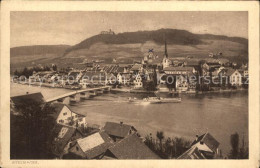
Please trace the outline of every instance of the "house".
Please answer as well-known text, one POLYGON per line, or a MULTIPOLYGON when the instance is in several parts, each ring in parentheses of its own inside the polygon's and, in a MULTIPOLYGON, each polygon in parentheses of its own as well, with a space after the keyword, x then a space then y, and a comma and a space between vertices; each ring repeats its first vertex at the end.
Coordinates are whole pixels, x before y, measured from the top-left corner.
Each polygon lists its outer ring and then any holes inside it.
POLYGON ((77 113, 71 110, 67 105, 60 103, 53 103, 52 106, 54 107, 55 111, 55 112, 50 115, 56 120, 56 123, 58 123, 62 125, 65 125, 75 127, 83 127, 83 128, 87 127, 86 119, 84 115, 80 114, 77 113))
POLYGON ((204 76, 208 75, 208 77, 210 73, 221 67, 221 65, 217 62, 204 62, 206 63, 202 64, 202 73, 204 76))
POLYGON ((14 96, 10 98, 10 104, 11 112, 16 115, 19 115, 20 114, 18 108, 17 110, 17 106, 24 105, 24 102, 29 102, 27 103, 33 102, 31 103, 35 102, 40 104, 45 102, 43 95, 42 96, 41 92, 31 93, 28 92, 24 95, 14 96))
POLYGON ((134 64, 130 70, 131 73, 133 74, 137 74, 143 71, 143 65, 141 64, 134 64))
POLYGON ((225 74, 228 78, 229 76, 229 83, 233 86, 238 86, 242 85, 242 77, 241 73, 237 70, 229 68, 225 71, 227 72, 225 74))
POLYGON ((51 152, 58 158, 62 158, 63 155, 68 153, 69 151, 69 149, 73 144, 75 140, 82 137, 83 136, 80 131, 79 132, 76 128, 64 125, 56 124, 52 131, 51 129, 51 134, 50 138, 48 142, 48 146, 49 146, 51 152))
POLYGON ((115 75, 111 73, 106 75, 107 80, 107 84, 111 84, 112 85, 116 83, 117 81, 117 76, 115 76, 115 75))
POLYGON ((138 75, 135 75, 135 78, 133 82, 134 84, 134 88, 137 89, 143 88, 142 78, 140 74, 136 74, 138 75))
POLYGON ((117 75, 117 80, 119 84, 122 84, 123 82, 122 76, 119 72, 117 75))
POLYGON ((24 105, 25 101, 27 103, 25 104, 32 102, 32 103, 36 103, 40 104, 45 102, 43 95, 42 96, 41 92, 31 93, 27 92, 26 94, 17 96, 14 96, 10 98, 11 112, 14 114, 19 115, 20 113, 18 111, 17 106, 24 105))
POLYGON ((89 159, 99 159, 113 143, 113 141, 104 131, 100 131, 100 132, 95 133, 84 138, 77 139, 76 144, 72 147, 71 147, 69 151, 74 154, 82 158, 89 159))
POLYGON ((160 157, 158 156, 146 146, 138 136, 134 133, 134 134, 129 135, 120 141, 116 143, 109 147, 105 153, 103 158, 101 159, 160 159, 160 157))
POLYGON ((104 85, 108 84, 108 81, 106 77, 106 74, 103 72, 88 71, 84 73, 83 73, 82 77, 80 79, 80 84, 83 85, 104 85))
POLYGON ((198 147, 194 146, 192 147, 185 152, 180 156, 176 159, 206 159, 206 157, 199 151, 198 147))
POLYGON ((25 101, 31 102, 30 101, 41 103, 41 102, 45 102, 44 98, 41 92, 32 93, 26 92, 27 93, 23 95, 15 96, 11 97, 11 101, 15 106, 15 104, 19 105, 17 104, 21 104, 25 101))
POLYGON ((218 146, 219 148, 219 143, 210 133, 206 133, 200 136, 196 135, 196 139, 192 142, 191 147, 188 151, 185 152, 183 156, 179 156, 181 157, 179 158, 188 157, 187 155, 191 152, 191 153, 195 153, 200 152, 201 154, 202 155, 197 157, 204 157, 207 159, 211 159, 215 158, 219 156, 220 152, 218 146))
POLYGON ((69 80, 75 82, 79 82, 79 81, 82 76, 82 72, 80 71, 73 71, 69 73, 68 76, 69 80))
POLYGON ((224 66, 229 66, 230 65, 230 61, 228 59, 224 58, 219 58, 218 61, 218 63, 224 66))
POLYGON ((180 75, 176 77, 176 80, 175 85, 176 91, 183 92, 184 92, 188 91, 189 85, 188 80, 185 76, 181 75, 180 75))
POLYGON ((192 67, 167 67, 162 70, 166 73, 164 74, 171 75, 189 75, 193 73, 196 73, 195 69, 192 67))
POLYGON ((137 132, 137 130, 132 126, 125 124, 122 122, 118 123, 110 122, 106 122, 105 127, 104 125, 104 130, 114 141, 118 141, 126 137, 126 136, 137 132))

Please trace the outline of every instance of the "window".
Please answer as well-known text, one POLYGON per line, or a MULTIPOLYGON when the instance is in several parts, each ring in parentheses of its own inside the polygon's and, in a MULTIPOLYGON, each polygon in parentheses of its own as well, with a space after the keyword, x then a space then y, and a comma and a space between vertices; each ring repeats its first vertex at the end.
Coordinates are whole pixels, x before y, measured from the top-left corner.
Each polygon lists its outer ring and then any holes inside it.
POLYGON ((65 121, 63 120, 59 120, 60 123, 63 123, 65 121))
POLYGON ((64 116, 67 115, 67 112, 64 112, 63 114, 64 116))
POLYGON ((76 149, 78 152, 79 149, 76 145, 76 149))

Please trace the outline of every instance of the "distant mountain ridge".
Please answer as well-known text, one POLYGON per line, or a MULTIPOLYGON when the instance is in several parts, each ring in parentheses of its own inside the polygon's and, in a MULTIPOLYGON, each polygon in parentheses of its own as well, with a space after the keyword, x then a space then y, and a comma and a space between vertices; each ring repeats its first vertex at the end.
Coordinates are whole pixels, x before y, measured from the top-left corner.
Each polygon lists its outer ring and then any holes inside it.
POLYGON ((125 44, 144 43, 147 41, 153 41, 158 44, 163 44, 166 37, 167 43, 167 44, 188 45, 196 45, 205 43, 201 40, 204 39, 221 40, 225 40, 240 43, 246 45, 247 45, 248 41, 247 39, 239 37, 230 37, 221 35, 203 34, 194 34, 190 32, 185 30, 173 29, 158 29, 160 30, 148 31, 143 31, 131 32, 119 33, 114 35, 106 34, 102 34, 96 35, 86 39, 79 43, 71 47, 66 50, 65 55, 70 52, 75 50, 82 49, 87 49, 94 44, 99 42, 107 44, 125 44))
POLYGON ((25 56, 26 55, 33 55, 50 54, 62 54, 71 46, 67 45, 35 45, 31 46, 24 46, 14 47, 10 49, 10 56, 12 57, 21 55, 25 56))

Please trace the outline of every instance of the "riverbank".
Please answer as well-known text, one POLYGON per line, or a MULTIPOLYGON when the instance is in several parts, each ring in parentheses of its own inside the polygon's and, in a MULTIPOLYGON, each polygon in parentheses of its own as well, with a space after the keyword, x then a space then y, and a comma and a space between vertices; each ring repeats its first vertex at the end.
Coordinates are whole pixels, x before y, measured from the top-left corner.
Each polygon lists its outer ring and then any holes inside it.
MULTIPOLYGON (((183 91, 185 92, 177 91, 161 92, 157 90, 158 91, 148 91, 141 89, 135 89, 128 87, 123 87, 121 88, 113 88, 110 90, 114 93, 126 93, 147 94, 151 94, 156 92, 159 93, 177 94, 200 94, 217 93, 222 93, 235 92, 244 91, 248 91, 248 89, 241 88, 235 89, 222 89, 210 91, 183 91)), ((36 86, 50 88, 60 88, 68 90, 77 90, 78 89, 73 88, 68 88, 61 86, 63 85, 45 83, 35 82, 29 84, 28 82, 19 82, 15 83, 18 84, 32 86, 36 86)))

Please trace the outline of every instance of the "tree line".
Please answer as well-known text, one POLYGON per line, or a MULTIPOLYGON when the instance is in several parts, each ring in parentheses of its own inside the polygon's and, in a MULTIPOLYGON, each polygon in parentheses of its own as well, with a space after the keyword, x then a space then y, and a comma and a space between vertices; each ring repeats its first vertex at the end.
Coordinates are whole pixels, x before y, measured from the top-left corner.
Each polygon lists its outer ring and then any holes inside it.
POLYGON ((47 71, 52 71, 50 70, 57 71, 57 65, 54 64, 51 66, 44 65, 43 67, 35 66, 31 68, 24 67, 24 69, 20 71, 17 70, 17 68, 14 72, 14 75, 20 77, 20 76, 24 76, 28 78, 30 77, 28 76, 32 76, 34 72, 47 71))

